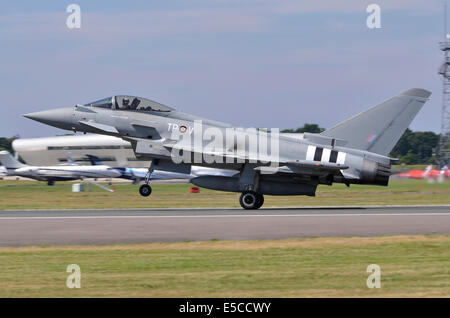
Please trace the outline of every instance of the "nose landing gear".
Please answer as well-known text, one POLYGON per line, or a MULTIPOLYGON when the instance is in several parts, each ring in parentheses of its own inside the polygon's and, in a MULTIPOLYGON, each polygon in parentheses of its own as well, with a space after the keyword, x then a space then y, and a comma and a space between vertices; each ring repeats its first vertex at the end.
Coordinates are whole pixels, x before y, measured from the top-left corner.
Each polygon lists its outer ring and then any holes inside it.
POLYGON ((145 184, 141 185, 139 189, 139 191, 140 195, 145 197, 149 196, 152 192, 152 189, 150 185, 149 184, 151 174, 153 171, 153 160, 152 162, 145 177, 145 184))
POLYGON ((139 191, 139 192, 142 196, 146 197, 150 195, 152 191, 152 189, 148 184, 144 184, 140 186, 139 191))

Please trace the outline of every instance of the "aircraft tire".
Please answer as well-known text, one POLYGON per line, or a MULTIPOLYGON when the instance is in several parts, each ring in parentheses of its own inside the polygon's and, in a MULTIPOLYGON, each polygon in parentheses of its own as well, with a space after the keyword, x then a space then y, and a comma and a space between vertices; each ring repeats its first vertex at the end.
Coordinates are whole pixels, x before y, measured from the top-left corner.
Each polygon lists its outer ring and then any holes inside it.
POLYGON ((55 182, 53 180, 49 180, 47 183, 48 186, 54 186, 55 182))
POLYGON ((240 197, 239 201, 242 208, 250 210, 255 209, 257 209, 261 207, 264 201, 263 196, 253 191, 244 191, 240 196, 240 197))
POLYGON ((258 203, 256 209, 257 209, 261 208, 264 203, 264 196, 261 194, 257 193, 258 197, 258 203))
POLYGON ((141 185, 139 189, 139 194, 140 192, 141 196, 147 197, 148 196, 152 193, 152 189, 149 185, 145 184, 143 185, 141 185))

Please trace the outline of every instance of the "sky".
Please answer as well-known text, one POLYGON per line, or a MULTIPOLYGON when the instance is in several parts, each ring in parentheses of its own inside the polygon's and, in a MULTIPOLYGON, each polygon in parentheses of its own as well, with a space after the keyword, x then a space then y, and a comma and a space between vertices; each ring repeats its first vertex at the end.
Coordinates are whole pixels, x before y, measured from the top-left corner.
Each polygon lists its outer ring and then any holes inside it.
POLYGON ((444 40, 444 25, 443 0, 368 0, 321 0, 241 0, 101 1, 90 0, 20 1, 0 1, 0 97, 0 136, 43 137, 69 133, 21 117, 24 113, 85 103, 113 95, 126 94, 149 98, 182 111, 244 127, 297 128, 306 123, 317 123, 322 127, 327 128, 412 87, 426 88, 433 94, 410 127, 414 130, 439 132, 441 119, 442 80, 437 72, 444 58, 437 42, 444 40), (65 23, 69 15, 65 9, 73 2, 81 7, 81 29, 69 29, 65 23), (381 9, 381 29, 369 29, 366 24, 368 4, 377 3, 381 9))

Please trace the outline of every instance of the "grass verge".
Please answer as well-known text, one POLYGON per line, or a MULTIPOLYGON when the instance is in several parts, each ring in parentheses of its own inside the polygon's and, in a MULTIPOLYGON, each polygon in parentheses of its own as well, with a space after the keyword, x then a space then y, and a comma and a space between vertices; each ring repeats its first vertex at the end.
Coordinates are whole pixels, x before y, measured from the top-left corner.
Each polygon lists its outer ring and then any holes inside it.
MULTIPOLYGON (((226 192, 201 189, 200 193, 189 193, 190 184, 152 184, 153 190, 151 197, 143 198, 138 193, 138 186, 120 183, 113 185, 116 192, 112 193, 93 187, 91 192, 71 193, 71 183, 59 183, 55 186, 49 187, 42 183, 31 181, 0 181, 0 210, 13 209, 72 209, 111 208, 116 209, 139 208, 165 208, 216 207, 240 207, 238 202, 239 194, 226 192)), ((336 184, 332 186, 319 186, 315 197, 297 196, 265 196, 265 202, 264 207, 285 206, 327 206, 360 205, 405 205, 450 204, 450 181, 430 184, 425 180, 393 180, 388 187, 353 185, 349 188, 341 184, 336 184)))
POLYGON ((161 243, 103 246, 59 246, 0 248, 0 297, 450 297, 450 235, 418 235, 411 236, 294 239, 258 241, 226 241, 161 243), (74 263, 81 267, 81 289, 70 289, 66 288, 66 266, 74 263), (378 264, 381 268, 381 289, 369 289, 366 285, 368 264, 378 264))

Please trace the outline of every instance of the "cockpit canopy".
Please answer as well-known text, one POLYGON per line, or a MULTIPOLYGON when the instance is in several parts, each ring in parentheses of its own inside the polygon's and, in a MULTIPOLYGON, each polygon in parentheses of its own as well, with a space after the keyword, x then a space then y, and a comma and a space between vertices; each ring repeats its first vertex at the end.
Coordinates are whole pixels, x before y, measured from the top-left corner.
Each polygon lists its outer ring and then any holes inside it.
POLYGON ((99 107, 104 108, 120 110, 148 111, 169 112, 173 110, 173 109, 169 107, 153 101, 143 98, 134 96, 124 95, 117 95, 110 97, 106 98, 93 102, 86 104, 85 106, 99 107))

